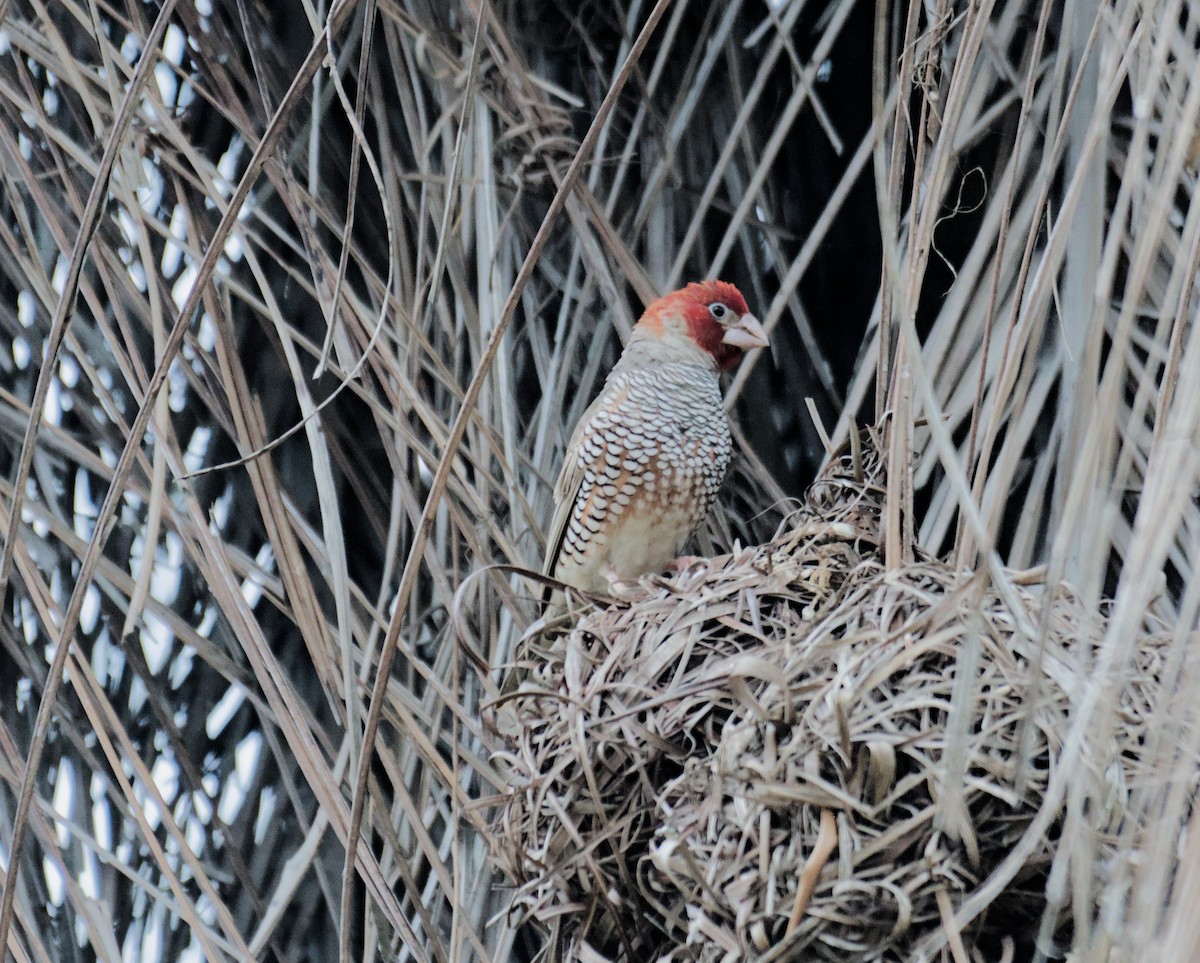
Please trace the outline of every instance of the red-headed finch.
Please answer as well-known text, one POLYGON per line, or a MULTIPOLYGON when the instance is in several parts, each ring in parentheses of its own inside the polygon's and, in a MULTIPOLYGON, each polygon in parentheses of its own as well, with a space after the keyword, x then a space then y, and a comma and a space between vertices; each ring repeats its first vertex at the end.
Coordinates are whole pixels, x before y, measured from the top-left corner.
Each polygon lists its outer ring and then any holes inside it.
POLYGON ((765 332, 736 287, 718 280, 691 284, 648 305, 599 395, 580 420, 566 448, 565 462, 555 488, 555 509, 548 540, 543 573, 586 591, 607 591, 612 581, 666 570, 705 517, 723 481, 731 459, 732 443, 718 376, 736 365, 747 350, 768 346, 765 332))

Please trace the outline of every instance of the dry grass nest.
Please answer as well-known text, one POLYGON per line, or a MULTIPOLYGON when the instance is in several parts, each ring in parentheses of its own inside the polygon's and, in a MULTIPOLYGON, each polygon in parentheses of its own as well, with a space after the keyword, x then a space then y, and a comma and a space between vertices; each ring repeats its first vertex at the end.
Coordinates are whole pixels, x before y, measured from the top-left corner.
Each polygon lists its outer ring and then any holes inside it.
MULTIPOLYGON (((780 539, 710 561, 706 570, 644 582, 635 598, 569 615, 563 633, 531 632, 520 654, 522 682, 487 710, 508 789, 499 803, 493 842, 497 862, 516 883, 513 910, 557 925, 559 957, 646 960, 816 959, 865 961, 905 959, 988 876, 1025 832, 1053 774, 1077 680, 1104 628, 1065 588, 1047 599, 1043 585, 1019 587, 1020 617, 980 579, 928 558, 887 572, 878 553, 884 466, 871 445, 862 454, 833 460, 780 539), (952 711, 955 684, 973 686, 968 712, 952 711), (1017 631, 1018 621, 1045 627, 1044 647, 1017 631), (1023 700, 1037 690, 1040 709, 1029 714, 1023 700)), ((1115 783, 1093 825, 1101 835, 1120 826, 1164 647, 1149 637, 1141 649, 1138 677, 1126 688, 1119 727, 1087 757, 1115 783)), ((1043 877, 1053 851, 1053 829, 961 940, 973 960, 1000 959, 1036 926, 1043 877)))

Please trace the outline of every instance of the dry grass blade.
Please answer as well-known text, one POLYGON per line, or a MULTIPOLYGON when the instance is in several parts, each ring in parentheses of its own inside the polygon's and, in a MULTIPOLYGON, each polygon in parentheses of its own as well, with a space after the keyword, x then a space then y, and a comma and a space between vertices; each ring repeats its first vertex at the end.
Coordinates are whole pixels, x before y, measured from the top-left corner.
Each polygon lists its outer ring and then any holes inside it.
MULTIPOLYGON (((384 703, 384 697, 404 615, 415 584, 430 529, 467 425, 485 378, 489 373, 502 339, 561 210, 620 92, 670 0, 659 0, 644 26, 561 182, 525 257, 499 319, 490 336, 452 424, 426 499, 400 579, 393 616, 384 639, 364 729, 363 745, 373 746, 384 703)), ((355 862, 360 822, 366 797, 367 769, 361 766, 355 783, 345 873, 348 879, 355 862)))
MULTIPOLYGON (((19 527, 19 519, 42 411, 50 384, 50 376, 64 338, 87 251, 98 224, 108 192, 108 183, 124 137, 168 24, 174 1, 166 1, 147 40, 145 51, 107 139, 98 172, 82 214, 78 239, 71 256, 68 272, 47 343, 46 362, 38 377, 17 465, 0 559, 0 606, 4 603, 19 527)), ((54 709, 55 699, 70 650, 73 622, 82 606, 82 593, 78 588, 68 606, 64 621, 66 626, 59 636, 56 655, 49 668, 15 812, 10 849, 10 872, 0 899, 0 947, 7 947, 22 846, 34 790, 34 784, 54 709)), ((86 589, 91 572, 79 580, 86 589)), ((102 537, 92 543, 99 548, 103 547, 102 537)), ((98 555, 89 545, 89 555, 98 555)))

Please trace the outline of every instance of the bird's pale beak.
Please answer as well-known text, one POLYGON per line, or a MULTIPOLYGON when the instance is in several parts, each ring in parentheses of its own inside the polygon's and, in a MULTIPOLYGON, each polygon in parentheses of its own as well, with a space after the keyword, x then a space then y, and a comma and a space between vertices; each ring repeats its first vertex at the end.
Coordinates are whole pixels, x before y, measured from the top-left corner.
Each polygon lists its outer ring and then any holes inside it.
POLYGON ((722 339, 722 343, 746 350, 768 347, 769 343, 766 333, 761 324, 752 314, 747 313, 734 325, 727 330, 722 339))

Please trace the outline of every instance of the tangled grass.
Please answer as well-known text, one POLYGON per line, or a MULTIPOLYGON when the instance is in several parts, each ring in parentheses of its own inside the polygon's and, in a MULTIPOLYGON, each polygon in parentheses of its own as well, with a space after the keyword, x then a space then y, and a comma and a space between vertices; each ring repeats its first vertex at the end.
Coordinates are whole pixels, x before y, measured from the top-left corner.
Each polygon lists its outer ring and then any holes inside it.
MULTIPOLYGON (((507 781, 494 830, 497 861, 519 885, 513 907, 536 920, 559 919, 565 959, 579 959, 584 945, 615 959, 897 961, 945 940, 971 959, 1000 961, 1035 944, 1040 900, 1062 826, 1038 817, 1071 774, 1059 766, 1072 714, 1104 633, 1104 619, 1063 585, 1054 590, 1026 574, 1002 594, 977 575, 923 557, 889 569, 879 552, 884 461, 870 444, 867 458, 835 458, 776 540, 719 558, 674 580, 643 580, 636 594, 610 606, 586 609, 559 635, 538 624, 528 636, 522 683, 491 706, 498 765, 507 781), (977 897, 970 922, 956 924, 954 911, 977 897)), ((1088 733, 1077 763, 1103 776, 1103 792, 1088 801, 1098 848, 1112 864, 1131 797, 1142 778, 1142 752, 1160 697, 1168 640, 1144 631, 1114 726, 1088 733)), ((1184 776, 1194 792, 1200 765, 1184 776)))

